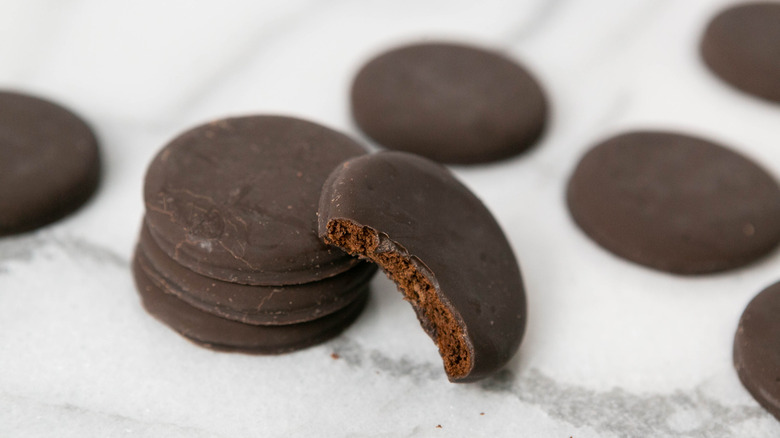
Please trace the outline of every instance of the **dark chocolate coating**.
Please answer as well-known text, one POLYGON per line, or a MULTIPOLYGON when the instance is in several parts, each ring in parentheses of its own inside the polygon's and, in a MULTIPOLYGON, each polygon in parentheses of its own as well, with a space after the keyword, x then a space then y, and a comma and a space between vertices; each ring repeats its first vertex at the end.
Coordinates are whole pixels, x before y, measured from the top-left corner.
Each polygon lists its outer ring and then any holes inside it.
POLYGON ((370 263, 360 263, 356 267, 336 276, 315 282, 298 285, 278 286, 254 286, 225 282, 200 275, 178 264, 160 249, 148 233, 148 228, 144 226, 139 240, 138 257, 142 259, 148 275, 159 278, 166 292, 201 310, 224 318, 255 325, 282 325, 310 321, 338 311, 357 299, 365 290, 366 286, 378 269, 370 263))
POLYGON ((749 303, 741 317, 734 342, 734 366, 743 385, 760 404, 780 421, 780 283, 775 283, 761 292, 749 303))
MULTIPOLYGON (((336 169, 324 185, 320 205, 320 236, 328 235, 328 223, 334 220, 346 220, 361 227, 369 227, 380 234, 379 250, 386 246, 392 251, 402 251, 432 284, 436 295, 454 316, 465 337, 471 359, 471 369, 463 376, 451 380, 462 382, 474 381, 491 375, 504 366, 515 354, 523 336, 526 320, 525 295, 517 260, 501 228, 482 202, 463 185, 444 167, 421 157, 401 152, 382 152, 349 160, 336 169)), ((432 335, 429 322, 421 319, 422 326, 432 335)))
POLYGON ((260 354, 280 354, 308 347, 325 341, 337 335, 347 327, 357 318, 364 307, 368 296, 368 289, 348 306, 334 313, 312 321, 296 324, 270 326, 245 324, 216 316, 193 307, 173 295, 163 292, 168 288, 161 285, 156 278, 149 276, 143 260, 136 254, 132 268, 137 288, 141 296, 143 305, 150 314, 191 341, 206 347, 224 351, 233 351, 260 354))
POLYGON ((538 140, 545 127, 548 110, 547 101, 537 81, 520 65, 498 53, 484 49, 449 43, 426 43, 401 47, 382 54, 368 62, 355 77, 351 93, 352 115, 362 131, 386 148, 415 153, 440 162, 458 164, 480 163, 503 159, 523 152, 538 140))
POLYGON ((706 64, 714 73, 733 86, 747 93, 776 102, 780 102, 780 2, 758 2, 734 5, 720 12, 708 25, 701 42, 701 54, 706 64))
POLYGON ((732 151, 709 141, 681 134, 661 132, 632 132, 608 139, 593 148, 581 159, 568 184, 567 200, 570 213, 581 229, 600 245, 612 252, 631 261, 664 271, 681 274, 700 274, 736 268, 755 260, 775 248, 780 240, 780 189, 776 181, 755 163, 732 151))
POLYGON ((313 123, 292 118, 275 116, 253 116, 220 120, 197 127, 179 136, 162 149, 149 167, 144 191, 147 213, 146 220, 153 238, 170 257, 197 273, 225 281, 256 285, 300 284, 323 279, 347 271, 358 262, 336 248, 325 245, 317 236, 317 205, 322 184, 335 166, 345 159, 365 153, 365 149, 343 134, 313 123))
POLYGON ((97 141, 93 133, 83 120, 68 110, 53 103, 31 96, 9 92, 0 92, 0 236, 28 231, 50 223, 77 209, 93 194, 99 182, 100 162, 97 141))

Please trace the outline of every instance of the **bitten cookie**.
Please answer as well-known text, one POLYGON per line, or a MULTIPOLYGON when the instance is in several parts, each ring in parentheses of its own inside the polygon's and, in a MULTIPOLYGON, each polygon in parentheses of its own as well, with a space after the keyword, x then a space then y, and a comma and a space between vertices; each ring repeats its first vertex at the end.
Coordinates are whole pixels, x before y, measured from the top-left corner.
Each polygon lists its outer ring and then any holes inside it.
POLYGON ((520 345, 526 321, 525 295, 519 268, 513 252, 501 228, 486 207, 444 167, 422 157, 400 152, 383 152, 348 160, 335 170, 324 185, 319 210, 319 233, 325 241, 375 262, 394 280, 416 312, 421 325, 438 346, 448 378, 455 382, 475 381, 495 373, 511 359, 520 345))

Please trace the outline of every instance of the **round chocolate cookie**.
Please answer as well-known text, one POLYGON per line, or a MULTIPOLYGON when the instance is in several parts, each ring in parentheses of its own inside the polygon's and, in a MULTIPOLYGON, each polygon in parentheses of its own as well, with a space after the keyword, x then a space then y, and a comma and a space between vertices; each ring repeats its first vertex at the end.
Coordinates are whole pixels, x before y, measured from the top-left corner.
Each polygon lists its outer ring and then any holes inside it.
POLYGON ((738 89, 765 99, 780 103, 780 2, 757 2, 735 5, 719 13, 709 24, 704 34, 701 44, 701 51, 704 61, 713 72, 738 89))
POLYGON ((780 283, 776 283, 761 292, 749 303, 741 317, 734 342, 734 364, 738 375, 743 385, 760 404, 780 421, 780 283))
POLYGON ((336 248, 325 245, 317 236, 317 205, 322 184, 332 169, 343 160, 366 153, 363 148, 345 135, 316 124, 292 118, 273 116, 253 116, 221 120, 194 128, 175 139, 162 149, 148 169, 144 192, 147 213, 146 220, 155 241, 174 260, 197 273, 225 281, 256 285, 301 284, 326 278, 347 271, 358 262, 336 248))
POLYGON ((515 354, 523 336, 526 319, 525 295, 519 268, 513 252, 501 228, 486 207, 444 167, 419 156, 398 152, 383 152, 349 160, 337 168, 325 183, 320 204, 320 234, 326 241, 379 264, 396 283, 415 310, 421 325, 438 346, 450 381, 467 382, 487 377, 502 368, 515 354))
POLYGON ((650 267, 679 274, 699 274, 727 270, 744 265, 764 255, 776 247, 780 239, 780 189, 776 181, 755 163, 726 148, 705 140, 676 133, 658 132, 632 132, 614 137, 594 147, 581 159, 568 184, 567 200, 570 213, 581 229, 600 245, 619 256, 650 267))
POLYGON ((352 323, 357 318, 364 307, 368 297, 368 288, 354 301, 346 307, 322 318, 297 324, 268 326, 247 324, 219 317, 193 307, 171 294, 165 292, 168 288, 149 275, 143 260, 136 255, 132 267, 135 281, 145 309, 160 321, 190 340, 203 346, 218 350, 262 354, 280 354, 308 347, 325 341, 337 335, 352 323))
POLYGON ((0 236, 28 231, 53 222, 80 207, 94 192, 99 182, 100 164, 97 142, 93 133, 84 121, 66 109, 53 103, 30 96, 9 92, 0 92, 0 236))
POLYGON ((201 310, 224 318, 255 325, 280 325, 304 322, 319 318, 344 308, 364 292, 366 286, 377 270, 375 264, 361 263, 348 271, 323 280, 299 285, 277 286, 254 286, 225 282, 200 275, 178 264, 160 249, 149 234, 147 226, 142 229, 137 251, 139 259, 149 276, 156 279, 166 292, 201 310))
POLYGON ((440 162, 458 164, 479 163, 503 159, 523 152, 538 140, 544 129, 548 112, 546 99, 537 81, 521 66, 500 54, 479 48, 447 43, 427 43, 397 48, 374 58, 361 69, 353 83, 351 97, 353 117, 362 130, 384 147, 418 154, 440 162))

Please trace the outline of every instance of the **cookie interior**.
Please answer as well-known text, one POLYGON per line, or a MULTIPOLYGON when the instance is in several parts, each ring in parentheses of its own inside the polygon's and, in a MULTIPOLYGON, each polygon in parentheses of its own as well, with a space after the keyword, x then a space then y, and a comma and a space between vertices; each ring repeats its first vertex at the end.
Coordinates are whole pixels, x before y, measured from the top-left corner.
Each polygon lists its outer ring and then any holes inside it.
POLYGON ((346 219, 333 219, 327 222, 327 241, 341 248, 350 254, 362 256, 380 265, 389 278, 393 280, 414 308, 423 327, 437 345, 444 364, 445 371, 452 381, 467 376, 473 367, 470 349, 462 329, 454 314, 441 300, 432 281, 416 265, 409 254, 399 245, 370 227, 358 225, 346 219))

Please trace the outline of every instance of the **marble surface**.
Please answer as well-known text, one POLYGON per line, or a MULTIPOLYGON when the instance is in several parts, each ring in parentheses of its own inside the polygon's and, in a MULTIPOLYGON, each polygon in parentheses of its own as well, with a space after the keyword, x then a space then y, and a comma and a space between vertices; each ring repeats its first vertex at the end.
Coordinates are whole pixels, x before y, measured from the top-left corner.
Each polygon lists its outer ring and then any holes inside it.
POLYGON ((0 0, 0 86, 44 95, 72 107, 94 125, 102 143, 106 175, 96 196, 78 213, 34 233, 0 239, 0 437, 164 436, 169 437, 308 436, 771 437, 780 437, 780 423, 763 410, 740 385, 731 363, 731 344, 741 310, 759 290, 780 279, 780 251, 740 270, 692 279, 660 273, 618 259, 588 240, 570 220, 563 201, 564 185, 579 156, 595 141, 622 130, 639 127, 674 128, 716 139, 761 162, 774 176, 780 176, 780 107, 737 92, 710 75, 697 55, 697 41, 708 18, 725 3, 721 0, 691 0, 367 1, 353 0, 207 1, 0 0), (368 310, 341 337, 317 347, 275 358, 219 353, 195 347, 147 315, 140 306, 128 267, 142 214, 141 187, 146 164, 167 140, 195 124, 227 115, 274 112, 307 118, 359 136, 347 113, 347 92, 352 75, 367 57, 392 44, 442 37, 494 46, 526 64, 542 79, 554 107, 551 127, 539 146, 524 156, 490 165, 452 169, 482 198, 503 225, 520 260, 528 292, 529 322, 521 352, 497 376, 476 384, 448 384, 435 347, 419 327, 412 311, 387 279, 376 277, 368 310))

